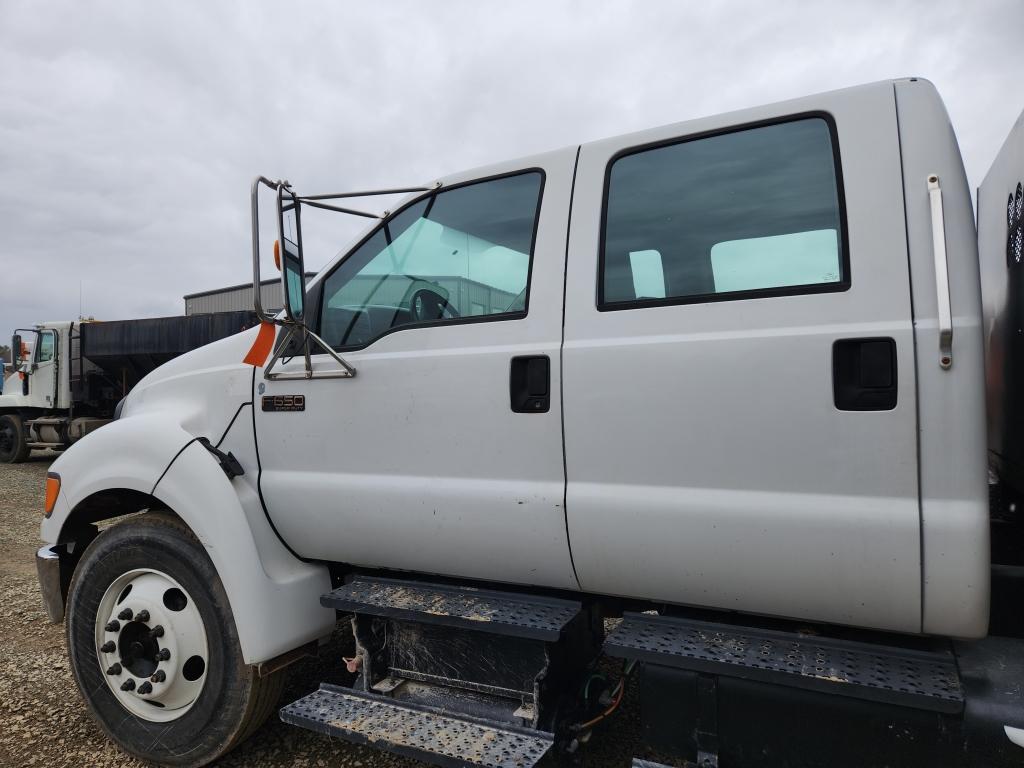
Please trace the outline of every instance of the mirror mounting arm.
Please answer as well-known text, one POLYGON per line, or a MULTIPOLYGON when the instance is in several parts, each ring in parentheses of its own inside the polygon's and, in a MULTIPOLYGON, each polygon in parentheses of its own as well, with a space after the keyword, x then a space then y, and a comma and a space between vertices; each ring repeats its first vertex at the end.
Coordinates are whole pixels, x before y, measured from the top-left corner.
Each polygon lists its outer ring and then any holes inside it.
POLYGON ((264 378, 270 380, 286 380, 324 378, 353 378, 356 374, 356 369, 339 355, 322 339, 302 324, 292 323, 283 323, 288 330, 278 346, 264 372, 264 378), (301 344, 305 363, 303 371, 274 372, 274 367, 285 355, 294 340, 301 344), (310 353, 310 342, 332 357, 341 368, 313 371, 310 353))
POLYGON ((350 378, 356 375, 356 369, 335 352, 330 346, 308 328, 304 322, 275 317, 266 312, 262 305, 261 292, 258 197, 259 187, 263 185, 278 193, 279 205, 282 191, 291 187, 287 180, 273 181, 261 175, 254 179, 251 189, 252 252, 253 258, 253 294, 254 308, 260 322, 269 323, 287 328, 285 335, 274 352, 264 372, 264 378, 271 380, 326 378, 350 378), (294 340, 301 344, 304 358, 304 370, 300 372, 274 372, 274 368, 290 348, 294 340), (340 367, 335 370, 313 370, 310 348, 311 341, 334 359, 340 367))
MULTIPOLYGON (((330 345, 310 330, 303 320, 301 311, 294 313, 287 294, 288 289, 284 267, 282 271, 282 290, 286 292, 284 317, 270 316, 262 305, 260 263, 258 196, 260 185, 265 186, 278 194, 279 240, 283 251, 285 247, 282 215, 284 211, 283 195, 288 194, 292 201, 291 207, 298 213, 298 207, 302 204, 335 212, 373 219, 387 219, 389 211, 379 215, 324 202, 342 199, 418 192, 432 193, 442 186, 441 181, 429 186, 336 193, 298 197, 287 180, 275 181, 263 176, 257 176, 251 184, 251 207, 254 308, 258 319, 262 322, 280 326, 287 329, 264 372, 264 378, 271 380, 328 378, 350 378, 356 375, 356 369, 333 350, 330 345), (284 358, 294 343, 301 343, 305 366, 303 371, 273 371, 274 367, 284 358), (310 352, 311 343, 330 356, 340 366, 336 369, 314 370, 310 352)), ((301 236, 298 236, 300 281, 304 286, 304 268, 301 255, 301 236)))

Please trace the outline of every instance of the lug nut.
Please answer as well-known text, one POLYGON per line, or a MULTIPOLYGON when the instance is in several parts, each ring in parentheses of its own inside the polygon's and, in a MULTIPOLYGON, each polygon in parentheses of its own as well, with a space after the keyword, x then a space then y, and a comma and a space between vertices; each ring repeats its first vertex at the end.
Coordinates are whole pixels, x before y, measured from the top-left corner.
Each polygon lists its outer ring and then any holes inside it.
POLYGON ((148 610, 142 609, 135 617, 135 621, 145 623, 149 621, 150 617, 148 610))
POLYGON ((128 692, 135 689, 135 684, 134 679, 129 678, 120 686, 120 690, 128 692))
POLYGON ((164 634, 164 628, 160 625, 156 625, 150 632, 150 638, 155 639, 162 637, 164 634))
POLYGON ((138 687, 137 692, 138 694, 145 695, 151 693, 153 689, 151 683, 148 681, 144 682, 138 687))
POLYGON ((150 681, 154 683, 160 683, 164 682, 166 678, 166 674, 164 670, 158 670, 151 676, 150 681))
POLYGON ((108 641, 102 645, 100 649, 102 653, 111 653, 115 651, 117 647, 115 641, 108 641))
POLYGON ((119 613, 117 618, 124 621, 128 621, 132 619, 133 613, 132 608, 126 608, 119 613))
POLYGON ((117 620, 113 620, 106 624, 104 628, 106 632, 118 632, 120 628, 120 624, 117 620))
POLYGON ((122 672, 122 668, 119 663, 115 663, 106 670, 106 675, 120 675, 122 672))
POLYGON ((169 649, 163 648, 165 649, 160 649, 156 655, 156 659, 159 661, 165 661, 169 660, 171 655, 169 649))

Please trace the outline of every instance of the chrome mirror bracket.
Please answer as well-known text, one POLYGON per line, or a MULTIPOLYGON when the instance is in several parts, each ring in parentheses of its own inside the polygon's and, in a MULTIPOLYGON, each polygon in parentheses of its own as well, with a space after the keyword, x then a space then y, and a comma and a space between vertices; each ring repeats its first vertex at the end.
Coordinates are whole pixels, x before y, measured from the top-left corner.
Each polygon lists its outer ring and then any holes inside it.
POLYGON ((322 339, 304 325, 296 323, 284 323, 277 320, 277 323, 287 328, 286 334, 274 352, 269 363, 264 371, 264 378, 268 380, 300 380, 338 378, 353 378, 356 374, 356 369, 339 355, 322 339), (301 371, 273 371, 276 364, 284 359, 290 344, 296 340, 301 344, 305 368, 301 371), (310 352, 311 344, 332 357, 339 367, 325 370, 313 370, 310 352))
POLYGON ((250 193, 251 215, 253 279, 253 298, 255 312, 260 321, 288 329, 263 372, 266 380, 284 380, 324 378, 353 378, 356 374, 356 369, 339 355, 322 339, 314 333, 300 320, 273 317, 265 311, 261 298, 261 289, 258 204, 260 185, 277 192, 279 212, 282 205, 282 194, 286 189, 291 196, 296 206, 304 205, 341 213, 379 220, 387 218, 388 212, 377 214, 343 207, 326 202, 341 199, 412 193, 432 193, 443 185, 439 181, 429 186, 424 186, 336 193, 306 196, 295 195, 288 180, 272 180, 263 176, 257 176, 252 183, 250 193), (300 343, 305 361, 304 371, 274 371, 275 366, 285 358, 285 353, 293 343, 300 343), (313 370, 310 352, 311 344, 330 356, 339 365, 336 369, 313 370))

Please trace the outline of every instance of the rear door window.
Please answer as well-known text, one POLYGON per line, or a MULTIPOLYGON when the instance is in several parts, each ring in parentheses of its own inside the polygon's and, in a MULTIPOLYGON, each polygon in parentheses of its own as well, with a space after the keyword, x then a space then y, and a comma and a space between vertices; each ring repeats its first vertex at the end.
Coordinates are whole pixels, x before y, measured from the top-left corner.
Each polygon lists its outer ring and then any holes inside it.
POLYGON ((825 117, 815 116, 626 152, 612 161, 608 174, 598 300, 600 309, 620 309, 641 306, 842 290, 849 286, 849 270, 844 241, 839 168, 832 127, 825 117))

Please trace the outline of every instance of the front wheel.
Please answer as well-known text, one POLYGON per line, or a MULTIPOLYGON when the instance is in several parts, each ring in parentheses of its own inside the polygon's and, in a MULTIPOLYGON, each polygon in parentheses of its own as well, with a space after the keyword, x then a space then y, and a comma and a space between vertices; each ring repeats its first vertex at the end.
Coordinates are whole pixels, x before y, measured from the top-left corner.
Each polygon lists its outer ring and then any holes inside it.
POLYGON ((274 709, 285 681, 281 672, 261 678, 244 663, 226 593, 207 554, 185 525, 172 515, 152 512, 111 527, 95 539, 85 551, 69 587, 66 640, 77 685, 91 713, 110 738, 136 757, 166 766, 202 766, 224 754, 250 736, 274 709))
POLYGON ((0 417, 0 463, 18 463, 23 462, 28 458, 31 449, 27 445, 26 427, 21 417, 16 414, 5 414, 0 417))

